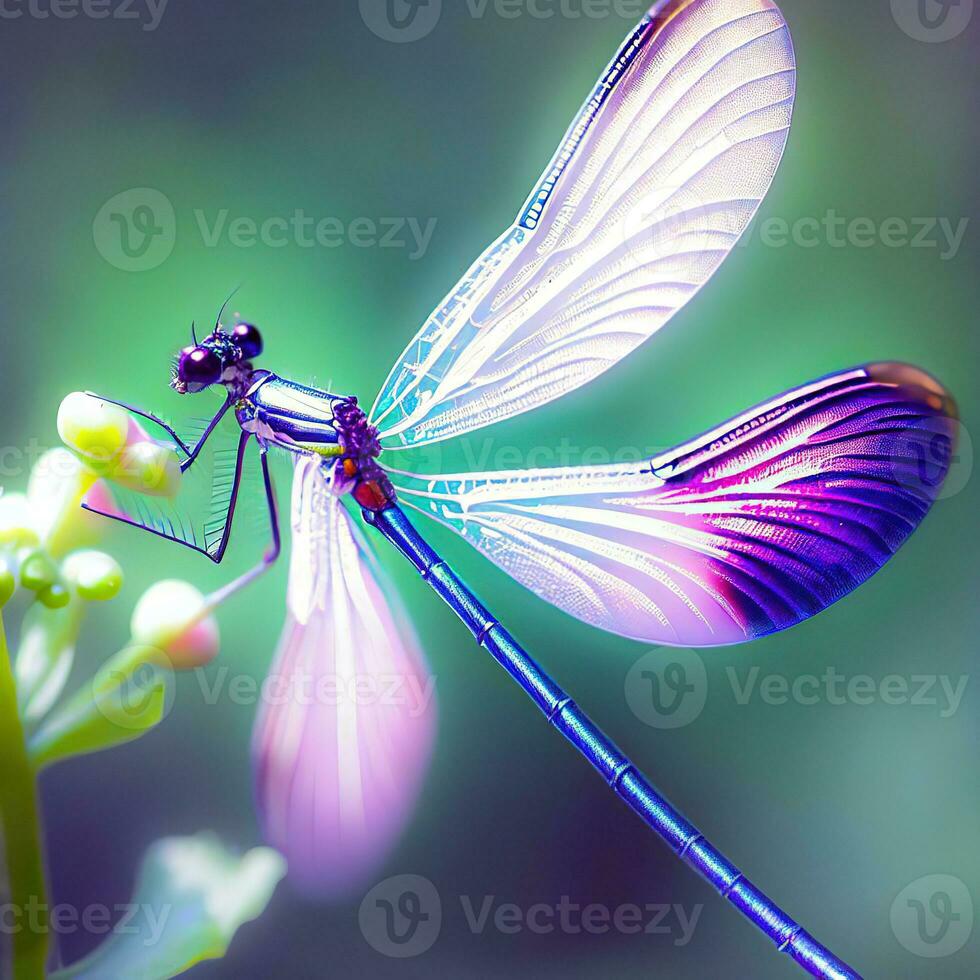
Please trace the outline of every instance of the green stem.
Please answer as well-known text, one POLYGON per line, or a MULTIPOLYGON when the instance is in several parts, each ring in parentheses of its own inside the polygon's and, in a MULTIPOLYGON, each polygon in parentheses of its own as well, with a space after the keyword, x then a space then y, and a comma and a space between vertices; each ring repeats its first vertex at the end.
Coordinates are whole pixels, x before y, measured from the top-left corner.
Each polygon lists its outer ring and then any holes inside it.
POLYGON ((13 980, 44 980, 48 951, 48 914, 35 777, 27 752, 23 729, 18 712, 16 689, 2 619, 0 614, 0 826, 6 853, 6 867, 9 883, 9 900, 14 929, 12 937, 13 980))

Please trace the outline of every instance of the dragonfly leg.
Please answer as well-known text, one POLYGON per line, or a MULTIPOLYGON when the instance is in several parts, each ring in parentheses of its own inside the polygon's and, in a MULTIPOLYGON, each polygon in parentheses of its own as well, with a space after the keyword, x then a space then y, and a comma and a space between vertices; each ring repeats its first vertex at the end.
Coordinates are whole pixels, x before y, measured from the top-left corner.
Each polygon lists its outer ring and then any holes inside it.
POLYGON ((741 873, 741 872, 659 793, 645 777, 550 676, 528 655, 491 615, 456 574, 422 538, 398 505, 377 512, 364 510, 365 521, 378 529, 416 568, 434 591, 453 609, 478 641, 506 670, 539 707, 553 727, 578 749, 604 778, 616 794, 690 866, 703 876, 717 891, 811 975, 826 980, 860 980, 860 975, 818 942, 741 873))
POLYGON ((221 421, 233 402, 229 397, 210 421, 204 432, 195 444, 193 448, 188 452, 188 456, 181 465, 181 471, 186 472, 196 459, 204 446, 207 440, 221 421))
MULTIPOLYGON (((254 567, 220 589, 211 597, 216 605, 243 589, 260 577, 277 561, 281 553, 281 535, 277 504, 268 462, 268 451, 266 445, 260 445, 262 471, 271 529, 271 542, 261 561, 254 567)), ((222 543, 219 556, 216 560, 220 561, 226 547, 239 486, 241 470, 240 458, 232 500, 232 512, 229 516, 226 532, 226 539, 222 543)), ((246 444, 249 437, 245 433, 242 440, 242 447, 246 444)))
POLYGON ((169 423, 158 417, 129 404, 90 392, 85 392, 90 396, 119 407, 130 413, 154 423, 164 430, 174 441, 186 457, 181 464, 181 471, 185 472, 196 459, 208 439, 222 419, 232 404, 232 400, 228 399, 210 421, 204 432, 193 447, 189 447, 180 437, 169 423))

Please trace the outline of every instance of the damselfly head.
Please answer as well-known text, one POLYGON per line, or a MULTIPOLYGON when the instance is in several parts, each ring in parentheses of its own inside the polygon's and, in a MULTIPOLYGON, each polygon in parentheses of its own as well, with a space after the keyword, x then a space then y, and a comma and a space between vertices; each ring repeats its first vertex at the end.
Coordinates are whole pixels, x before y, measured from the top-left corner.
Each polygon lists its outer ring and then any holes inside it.
POLYGON ((250 362, 261 354, 263 347, 260 333, 254 325, 239 321, 230 333, 226 333, 219 323, 212 333, 201 341, 185 348, 180 352, 170 385, 179 393, 196 393, 221 382, 235 382, 250 370, 250 362))
POLYGON ((196 393, 220 381, 223 370, 220 355, 205 342, 201 345, 185 347, 180 353, 171 384, 178 393, 196 393))

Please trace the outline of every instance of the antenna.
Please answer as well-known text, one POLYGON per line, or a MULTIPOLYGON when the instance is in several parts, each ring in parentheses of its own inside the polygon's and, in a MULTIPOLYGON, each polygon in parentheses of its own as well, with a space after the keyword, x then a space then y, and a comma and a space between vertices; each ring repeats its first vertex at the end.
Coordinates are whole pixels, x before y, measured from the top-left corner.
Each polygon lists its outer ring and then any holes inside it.
POLYGON ((196 336, 196 325, 195 321, 192 321, 191 331, 192 335, 192 340, 195 347, 200 345, 196 336))
POLYGON ((220 321, 227 307, 231 300, 241 287, 239 283, 232 291, 222 305, 216 318, 214 331, 216 334, 220 332, 220 321))

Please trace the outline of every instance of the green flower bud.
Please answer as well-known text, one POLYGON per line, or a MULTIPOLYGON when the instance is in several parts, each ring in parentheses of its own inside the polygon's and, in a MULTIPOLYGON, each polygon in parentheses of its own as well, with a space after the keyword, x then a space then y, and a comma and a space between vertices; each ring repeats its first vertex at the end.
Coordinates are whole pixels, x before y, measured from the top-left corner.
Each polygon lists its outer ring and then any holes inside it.
POLYGON ((70 593, 67 587, 59 581, 38 592, 38 600, 45 606, 50 609, 60 609, 66 607, 70 601, 70 593))
POLYGON ((58 582, 58 570, 54 563, 45 551, 39 549, 25 553, 20 565, 20 582, 23 587, 32 591, 40 592, 49 588, 58 582))
POLYGON ((123 574, 120 565, 110 556, 102 552, 90 550, 76 552, 68 556, 62 567, 62 574, 75 589, 80 598, 92 601, 105 601, 115 598, 123 585, 123 574))

